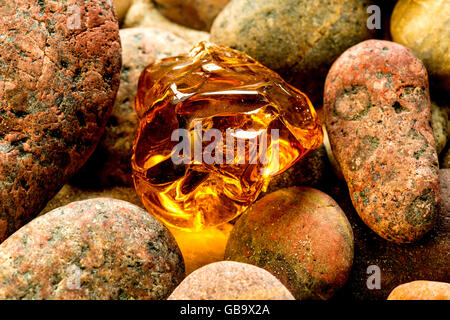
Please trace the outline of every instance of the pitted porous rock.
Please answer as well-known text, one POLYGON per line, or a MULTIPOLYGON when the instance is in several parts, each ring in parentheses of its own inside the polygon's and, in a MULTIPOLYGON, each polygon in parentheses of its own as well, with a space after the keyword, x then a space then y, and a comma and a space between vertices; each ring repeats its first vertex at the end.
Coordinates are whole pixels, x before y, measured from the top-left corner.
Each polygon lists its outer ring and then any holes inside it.
POLYGON ((325 120, 332 149, 339 163, 348 186, 354 207, 364 222, 379 235, 388 240, 402 243, 416 241, 433 227, 439 211, 440 193, 438 174, 438 162, 431 123, 431 105, 429 95, 427 72, 422 62, 408 49, 392 42, 379 40, 368 40, 348 49, 333 65, 327 77, 324 96, 325 120))
POLYGON ((37 218, 16 232, 0 245, 0 299, 165 299, 184 277, 184 266, 182 257, 174 238, 163 224, 144 210, 127 202, 108 198, 98 198, 70 203, 37 218))
POLYGON ((21 0, 0 0, 0 242, 38 214, 45 204, 63 185, 72 174, 83 165, 97 144, 109 115, 118 87, 121 62, 121 50, 118 25, 111 6, 107 0, 86 1, 82 0, 55 1, 21 0))

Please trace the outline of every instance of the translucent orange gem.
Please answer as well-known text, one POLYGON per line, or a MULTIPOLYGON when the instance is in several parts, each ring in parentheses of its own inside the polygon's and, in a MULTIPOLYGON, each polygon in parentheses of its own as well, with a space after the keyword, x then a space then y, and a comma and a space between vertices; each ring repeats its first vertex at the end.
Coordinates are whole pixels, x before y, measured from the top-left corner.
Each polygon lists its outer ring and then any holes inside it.
POLYGON ((136 108, 140 121, 134 144, 132 162, 135 187, 145 206, 167 224, 181 229, 194 231, 228 222, 244 211, 267 185, 271 177, 289 168, 308 151, 316 148, 321 144, 323 136, 321 127, 314 109, 306 95, 285 82, 275 73, 243 53, 232 49, 201 42, 186 55, 166 59, 145 69, 140 77, 136 102, 136 108))

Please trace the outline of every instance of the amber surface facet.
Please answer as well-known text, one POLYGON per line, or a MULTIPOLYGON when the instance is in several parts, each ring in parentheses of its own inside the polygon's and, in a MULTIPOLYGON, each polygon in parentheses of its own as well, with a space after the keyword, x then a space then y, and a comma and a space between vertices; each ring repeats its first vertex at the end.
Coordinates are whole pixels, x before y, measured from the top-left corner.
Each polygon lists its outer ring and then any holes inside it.
POLYGON ((267 185, 271 177, 282 172, 291 166, 307 152, 318 147, 322 143, 323 133, 315 111, 306 95, 285 82, 275 73, 243 53, 202 41, 186 55, 166 59, 145 69, 140 77, 136 102, 136 109, 140 122, 135 140, 132 162, 135 187, 145 206, 167 224, 185 230, 197 231, 207 227, 219 225, 231 220, 244 211, 267 185), (189 143, 189 148, 177 149, 181 141, 189 143), (186 133, 184 139, 174 132, 181 129, 186 133))

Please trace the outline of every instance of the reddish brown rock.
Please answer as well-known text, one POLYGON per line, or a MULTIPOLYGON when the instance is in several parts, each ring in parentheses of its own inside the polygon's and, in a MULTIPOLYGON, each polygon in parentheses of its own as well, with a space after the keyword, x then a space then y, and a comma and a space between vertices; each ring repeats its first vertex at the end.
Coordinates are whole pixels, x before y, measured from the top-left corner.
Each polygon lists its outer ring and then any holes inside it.
POLYGON ((348 281, 335 297, 341 300, 385 300, 393 289, 398 285, 420 279, 445 282, 450 282, 450 169, 440 170, 439 174, 443 200, 439 217, 434 228, 420 240, 411 244, 400 244, 388 241, 378 236, 363 223, 354 209, 349 196, 347 188, 344 184, 332 186, 328 192, 335 198, 348 217, 353 230, 355 242, 355 251, 352 269, 348 281), (375 269, 369 269, 370 266, 377 266, 379 273, 375 274, 375 269), (379 287, 375 287, 378 275, 379 287))
POLYGON ((134 107, 134 102, 137 89, 137 85, 140 74, 145 67, 155 63, 159 59, 177 55, 186 52, 190 49, 190 44, 169 32, 156 28, 129 28, 119 30, 122 43, 122 65, 120 85, 112 112, 105 129, 105 132, 97 148, 86 164, 78 173, 72 183, 86 187, 109 187, 119 185, 133 185, 131 174, 131 164, 132 146, 135 132, 139 122, 134 107))
POLYGON ((353 236, 351 227, 343 212, 334 200, 321 191, 305 187, 294 187, 279 190, 265 196, 256 202, 240 217, 231 233, 225 253, 225 259, 253 264, 267 270, 278 278, 290 291, 296 299, 328 299, 345 283, 349 274, 353 258, 353 236))
POLYGON ((249 264, 227 261, 222 261, 207 265, 191 273, 174 291, 167 300, 294 300, 292 295, 275 277, 265 270, 249 264))
POLYGON ((174 238, 162 223, 142 209, 124 201, 105 198, 99 198, 76 202, 54 210, 34 220, 19 230, 0 245, 0 299, 165 299, 184 277, 183 259, 174 238))
POLYGON ((412 282, 403 284, 395 288, 391 293, 388 298, 388 300, 450 300, 450 283, 427 281, 420 280, 412 282))
POLYGON ((110 5, 98 0, 92 1, 73 0, 70 5, 59 1, 45 1, 14 0, 2 1, 0 15, 0 242, 39 213, 45 204, 63 185, 68 178, 81 167, 93 151, 101 136, 112 106, 118 88, 121 59, 121 51, 117 21, 110 5))
POLYGON ((166 17, 171 20, 187 27, 200 30, 209 31, 215 18, 228 3, 231 0, 155 0, 154 2, 159 11, 166 17))
POLYGON ((440 196, 438 176, 438 162, 431 124, 431 106, 429 97, 427 72, 421 61, 415 57, 409 49, 389 41, 375 40, 368 40, 349 49, 334 63, 327 77, 324 96, 325 120, 333 152, 342 169, 354 205, 361 218, 371 229, 384 238, 396 242, 415 242, 432 228, 437 218, 440 196))

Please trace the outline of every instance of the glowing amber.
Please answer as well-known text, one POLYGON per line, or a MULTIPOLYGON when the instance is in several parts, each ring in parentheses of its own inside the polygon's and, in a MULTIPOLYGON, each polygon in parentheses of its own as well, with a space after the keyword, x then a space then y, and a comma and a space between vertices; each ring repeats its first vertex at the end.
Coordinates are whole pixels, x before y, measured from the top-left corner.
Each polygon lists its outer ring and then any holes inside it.
POLYGON ((322 141, 322 130, 315 111, 309 100, 303 93, 286 83, 275 73, 241 52, 203 42, 192 49, 188 55, 164 59, 158 64, 146 68, 140 77, 136 102, 136 108, 140 121, 134 144, 132 162, 135 187, 145 206, 167 224, 179 228, 192 231, 221 224, 231 220, 244 211, 267 185, 271 177, 284 171, 310 150, 318 147, 322 141), (184 139, 178 139, 177 129, 184 129, 184 139), (189 144, 189 148, 177 149, 182 141, 189 144))

